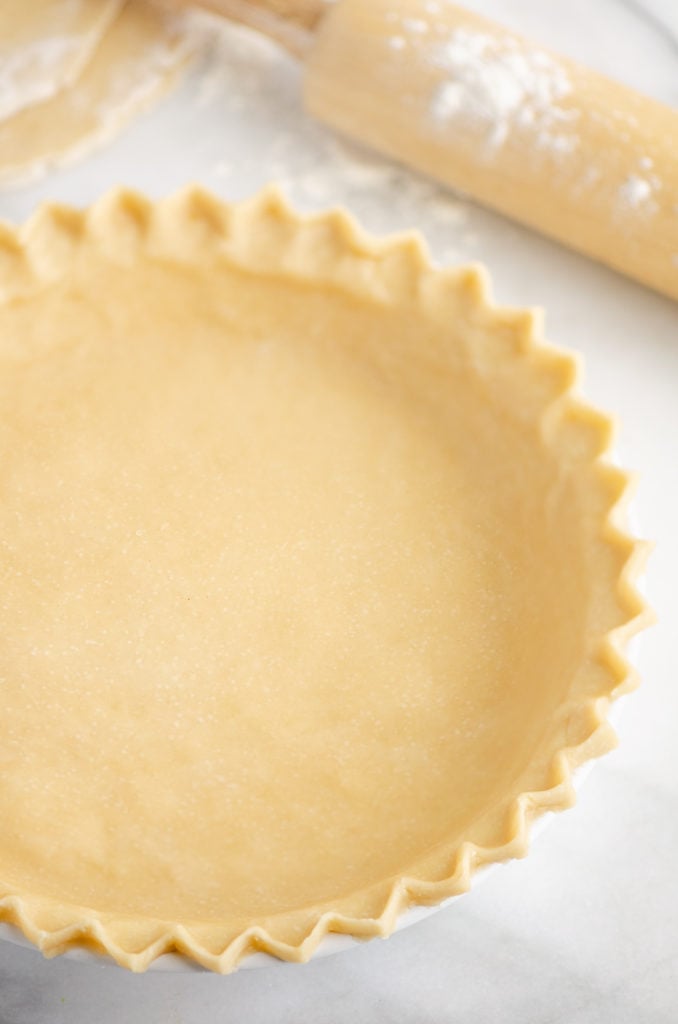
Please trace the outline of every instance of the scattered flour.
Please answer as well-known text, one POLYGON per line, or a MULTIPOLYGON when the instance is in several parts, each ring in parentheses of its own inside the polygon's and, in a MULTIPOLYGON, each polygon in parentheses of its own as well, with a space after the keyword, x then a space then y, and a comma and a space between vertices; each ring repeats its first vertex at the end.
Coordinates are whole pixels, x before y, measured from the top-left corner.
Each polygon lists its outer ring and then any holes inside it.
POLYGON ((624 182, 619 191, 620 198, 627 204, 633 207, 637 207, 647 202, 652 196, 653 192, 653 188, 649 180, 640 177, 636 175, 630 175, 624 182))
POLYGON ((649 156, 641 156, 637 161, 637 170, 627 176, 617 191, 617 206, 624 212, 634 211, 639 213, 648 214, 654 213, 658 208, 657 197, 662 188, 662 183, 659 177, 653 172, 654 162, 649 156))
POLYGON ((645 177, 638 174, 630 174, 624 181, 618 191, 618 204, 624 212, 633 211, 645 213, 654 213, 657 209, 657 204, 655 200, 656 194, 662 184, 656 176, 645 177))
POLYGON ((558 156, 573 151, 578 143, 576 133, 566 130, 578 114, 559 105, 571 92, 571 85, 565 69, 545 52, 526 46, 510 35, 498 40, 484 33, 458 28, 448 40, 436 46, 431 55, 432 64, 444 71, 446 77, 433 93, 430 111, 434 123, 440 127, 458 126, 481 135, 487 156, 504 146, 514 128, 533 135, 538 148, 558 156))
MULTIPOLYGON (((577 162, 564 162, 580 148, 579 125, 580 112, 569 100, 574 90, 565 64, 545 51, 507 33, 499 35, 463 26, 453 29, 431 17, 427 33, 411 18, 394 16, 389 19, 400 34, 389 40, 394 49, 405 48, 394 40, 402 40, 430 70, 436 70, 438 80, 430 94, 427 115, 436 131, 475 145, 478 159, 488 161, 513 141, 523 146, 524 153, 537 152, 579 175, 571 184, 574 197, 598 187, 605 172, 592 166, 580 172, 577 162)), ((610 185, 608 202, 618 214, 636 213, 651 214, 658 210, 657 196, 661 187, 651 156, 634 157, 625 176, 610 185)), ((605 127, 620 144, 630 144, 631 130, 638 126, 638 117, 626 109, 605 111, 593 109, 588 116, 605 127)), ((442 9, 438 0, 429 0, 423 7, 431 15, 442 9)))
MULTIPOLYGON (((409 229, 416 223, 423 228, 436 258, 448 263, 477 258, 479 244, 473 221, 485 217, 481 211, 441 186, 331 132, 304 113, 301 97, 301 69, 279 47, 254 33, 200 13, 194 20, 196 33, 210 40, 209 50, 187 84, 196 120, 212 126, 215 113, 231 127, 229 133, 203 133, 203 147, 209 147, 209 172, 203 175, 207 185, 212 181, 219 192, 233 199, 250 193, 270 181, 276 181, 299 209, 317 209, 340 204, 349 207, 369 231, 384 232, 409 229), (244 140, 235 147, 234 138, 244 140)), ((410 34, 399 21, 391 47, 410 45, 410 34)))
POLYGON ((402 20, 403 27, 407 32, 424 35, 429 32, 429 25, 425 20, 417 18, 407 17, 402 20))

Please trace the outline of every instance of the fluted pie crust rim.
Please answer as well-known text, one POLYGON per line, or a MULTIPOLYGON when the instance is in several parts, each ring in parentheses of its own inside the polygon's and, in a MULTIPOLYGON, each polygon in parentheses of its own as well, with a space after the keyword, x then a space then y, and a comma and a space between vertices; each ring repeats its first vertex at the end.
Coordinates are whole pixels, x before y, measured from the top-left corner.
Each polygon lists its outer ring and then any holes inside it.
POLYGON ((387 895, 378 914, 361 912, 361 892, 338 899, 335 907, 319 906, 304 934, 285 939, 285 914, 276 917, 276 936, 255 921, 220 948, 218 921, 206 928, 186 921, 133 920, 126 942, 125 921, 112 913, 75 905, 58 905, 35 894, 15 891, 0 877, 0 920, 14 925, 48 957, 77 946, 108 955, 125 968, 142 972, 164 953, 177 952, 214 972, 229 973, 251 953, 264 952, 286 961, 308 961, 328 933, 339 932, 362 938, 389 935, 402 912, 413 905, 433 905, 467 890, 478 867, 526 855, 531 822, 546 811, 561 811, 573 803, 572 774, 581 764, 612 749, 616 737, 606 718, 612 702, 635 686, 638 679, 623 654, 628 640, 652 619, 636 585, 648 547, 631 536, 625 524, 632 478, 610 462, 613 422, 578 396, 579 369, 576 357, 543 341, 540 314, 533 310, 501 308, 491 301, 487 274, 481 266, 437 270, 416 233, 379 240, 369 236, 342 209, 303 217, 292 210, 277 189, 270 188, 244 203, 229 205, 195 186, 157 203, 129 190, 115 189, 85 211, 55 204, 44 205, 20 230, 5 226, 0 232, 0 305, 62 278, 86 241, 113 262, 129 265, 148 259, 195 267, 218 256, 253 275, 326 287, 386 310, 402 305, 422 319, 481 317, 502 339, 504 357, 524 364, 526 376, 541 382, 548 376, 549 392, 538 413, 540 432, 571 464, 604 510, 599 523, 599 545, 621 570, 602 582, 619 613, 615 627, 596 638, 594 659, 578 669, 558 729, 549 729, 549 749, 540 748, 500 806, 494 807, 496 841, 485 845, 453 837, 443 857, 448 866, 443 877, 422 859, 405 875, 389 879, 387 895))

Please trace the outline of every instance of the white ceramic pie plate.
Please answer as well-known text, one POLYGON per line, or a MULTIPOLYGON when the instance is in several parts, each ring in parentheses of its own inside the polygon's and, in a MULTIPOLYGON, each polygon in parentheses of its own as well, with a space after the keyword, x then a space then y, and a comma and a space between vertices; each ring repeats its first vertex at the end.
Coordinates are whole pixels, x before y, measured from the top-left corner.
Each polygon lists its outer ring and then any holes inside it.
MULTIPOLYGON (((181 954, 169 953, 156 959, 148 969, 153 971, 210 973, 203 967, 181 954)), ((322 941, 312 958, 326 957, 361 945, 364 941, 348 935, 338 934, 328 934, 322 941)), ((421 921, 461 898, 463 893, 434 906, 419 906, 411 908, 399 917, 394 931, 399 931, 421 921)), ((63 954, 68 959, 101 966, 120 967, 111 957, 76 947, 63 954)), ((266 953, 257 952, 244 959, 238 969, 257 969, 276 964, 286 963, 266 953)), ((0 939, 31 949, 36 949, 15 926, 0 922, 0 939)), ((547 812, 537 819, 531 830, 531 839, 534 840, 557 815, 553 812, 547 812)), ((577 791, 597 762, 593 760, 584 764, 574 773, 572 781, 577 791)), ((619 698, 610 710, 609 721, 617 730, 624 698, 619 698)), ((478 870, 474 875, 474 885, 502 864, 494 863, 478 870)), ((630 645, 629 654, 634 655, 636 642, 635 638, 630 645)), ((286 966, 300 966, 287 962, 286 966)))

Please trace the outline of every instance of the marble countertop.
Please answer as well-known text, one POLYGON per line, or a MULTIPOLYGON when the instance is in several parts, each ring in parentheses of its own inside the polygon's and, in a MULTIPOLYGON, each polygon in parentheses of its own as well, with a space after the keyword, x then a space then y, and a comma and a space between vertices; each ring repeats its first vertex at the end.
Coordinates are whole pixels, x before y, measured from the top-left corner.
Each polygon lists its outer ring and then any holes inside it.
MULTIPOLYGON (((141 119, 109 148, 28 188, 0 193, 0 216, 18 222, 44 197, 82 203, 120 181, 159 195, 195 178, 229 198, 247 194, 271 178, 281 179, 294 199, 306 208, 344 201, 374 230, 421 227, 438 259, 453 262, 479 258, 491 268, 499 301, 546 307, 548 337, 585 354, 587 396, 620 417, 619 458, 642 475, 635 509, 643 534, 658 542, 646 584, 661 623, 644 637, 638 658, 644 684, 623 708, 620 748, 597 765, 573 810, 555 819, 526 860, 498 869, 470 894, 425 921, 392 937, 302 967, 278 965, 225 978, 191 974, 131 976, 117 969, 44 959, 36 952, 0 942, 0 1024, 270 1024, 291 1024, 501 1022, 508 1024, 673 1024, 678 1018, 678 714, 676 629, 678 614, 678 467, 673 449, 678 435, 678 306, 594 264, 380 160, 356 151, 305 119, 300 107, 298 69, 269 45, 229 31, 213 61, 196 72, 170 99, 141 119)), ((469 0, 467 4, 678 107, 678 5, 669 0, 469 0)))

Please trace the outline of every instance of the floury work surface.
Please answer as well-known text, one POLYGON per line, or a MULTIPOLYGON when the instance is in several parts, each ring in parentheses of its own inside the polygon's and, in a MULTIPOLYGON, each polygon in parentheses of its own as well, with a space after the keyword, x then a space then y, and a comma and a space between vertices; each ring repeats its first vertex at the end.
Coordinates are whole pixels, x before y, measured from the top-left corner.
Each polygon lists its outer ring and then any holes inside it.
MULTIPOLYGON (((201 1022, 413 1022, 487 1021, 658 1024, 675 1020, 678 901, 674 871, 678 834, 678 757, 675 740, 678 717, 675 665, 678 487, 672 442, 678 434, 678 306, 380 160, 347 146, 304 118, 298 100, 299 73, 294 64, 268 44, 228 30, 207 66, 195 70, 175 94, 125 132, 111 147, 26 189, 0 192, 0 216, 17 223, 47 197, 82 204, 121 181, 158 196, 196 179, 228 198, 244 196, 271 179, 281 180, 293 200, 308 209, 344 201, 374 231, 421 227, 438 259, 449 263, 479 258, 490 267, 499 301, 546 306, 548 338, 584 352, 587 396, 620 416, 619 460, 642 473, 635 509, 644 535, 658 542, 648 573, 647 591, 661 624, 642 639, 638 661, 645 684, 624 707, 621 748, 597 765, 573 810, 555 820, 526 860, 495 871, 477 890, 407 931, 301 968, 282 964, 225 978, 158 974, 141 977, 64 960, 46 962, 35 951, 0 944, 0 1024, 119 1024, 197 1024, 201 1022)), ((678 105, 678 20, 669 0, 570 2, 476 0, 471 6, 667 102, 678 105)))

